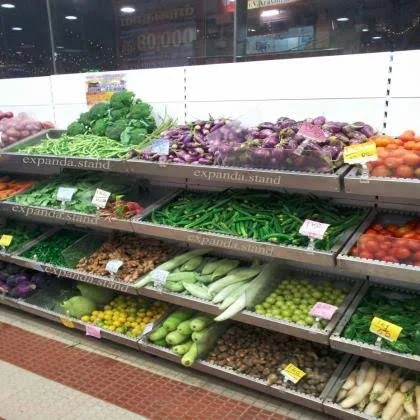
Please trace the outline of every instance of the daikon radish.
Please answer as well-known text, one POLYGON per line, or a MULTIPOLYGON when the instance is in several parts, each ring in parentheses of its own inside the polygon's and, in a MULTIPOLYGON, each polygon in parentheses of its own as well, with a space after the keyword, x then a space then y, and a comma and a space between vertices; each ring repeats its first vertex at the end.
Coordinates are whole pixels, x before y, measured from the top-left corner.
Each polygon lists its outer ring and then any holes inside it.
POLYGON ((392 420, 396 414, 398 414, 401 408, 401 413, 399 417, 398 418, 402 416, 404 408, 403 405, 405 399, 405 395, 401 392, 399 391, 394 392, 391 397, 387 403, 382 413, 382 420, 392 420))
POLYGON ((413 389, 416 384, 416 382, 411 380, 406 380, 408 381, 405 381, 401 384, 400 389, 401 392, 405 393, 413 389))
POLYGON ((414 396, 412 392, 409 393, 405 395, 405 400, 403 406, 406 413, 410 415, 408 416, 415 418, 417 413, 416 412, 415 404, 414 403, 413 398, 414 396))
POLYGON ((380 413, 382 408, 382 405, 376 401, 371 401, 366 407, 364 411, 364 414, 374 416, 379 416, 380 413))
POLYGON ((370 401, 374 401, 384 392, 389 381, 391 376, 391 370, 388 366, 384 366, 379 373, 377 377, 371 393, 370 396, 370 401))
POLYGON ((339 402, 343 400, 347 395, 348 391, 344 389, 341 389, 338 394, 336 400, 336 402, 339 402))
POLYGON ((415 396, 416 402, 417 416, 417 420, 420 420, 420 385, 417 385, 415 388, 415 396))
POLYGON ((386 403, 388 400, 392 395, 399 387, 403 381, 403 378, 398 377, 401 373, 401 369, 396 369, 391 375, 390 380, 387 385, 384 391, 381 395, 376 398, 376 400, 382 404, 386 403))
MULTIPOLYGON (((401 420, 403 416, 404 412, 404 411, 403 407, 400 407, 392 418, 391 420, 401 420)), ((383 420, 383 417, 382 418, 383 420)))
POLYGON ((365 360, 361 363, 360 368, 357 374, 356 380, 356 384, 359 386, 363 384, 365 380, 368 370, 370 366, 369 362, 365 360))
MULTIPOLYGON (((369 365, 367 372, 363 381, 360 386, 355 387, 349 394, 341 403, 341 407, 346 408, 350 408, 362 402, 363 399, 368 396, 374 384, 376 377, 376 368, 369 365)), ((366 365, 361 367, 361 369, 366 367, 366 365)))
POLYGON ((358 374, 358 369, 354 369, 347 378, 343 385, 341 389, 346 390, 348 391, 356 385, 356 378, 358 374))

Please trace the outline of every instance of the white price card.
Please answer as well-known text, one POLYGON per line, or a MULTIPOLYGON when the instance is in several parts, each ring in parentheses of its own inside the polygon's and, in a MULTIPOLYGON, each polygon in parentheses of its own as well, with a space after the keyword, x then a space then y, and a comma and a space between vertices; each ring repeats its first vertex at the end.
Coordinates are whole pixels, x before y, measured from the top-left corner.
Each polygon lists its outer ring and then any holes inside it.
POLYGON ((168 139, 162 139, 159 139, 152 141, 150 149, 151 153, 155 153, 161 156, 165 156, 169 155, 169 149, 170 143, 168 139))
POLYGON ((115 275, 123 264, 123 261, 121 260, 109 260, 106 265, 106 269, 111 275, 115 275))
POLYGON ((299 233, 304 236, 306 236, 313 239, 323 239, 325 233, 330 225, 328 224, 318 222, 307 219, 306 219, 299 230, 299 233))
POLYGON ((97 188, 95 192, 94 196, 92 200, 92 204, 98 208, 105 208, 107 204, 109 198, 111 194, 110 192, 97 188))
POLYGON ((59 187, 58 189, 57 196, 57 200, 63 202, 70 202, 74 194, 77 190, 77 188, 65 187, 59 187))
POLYGON ((157 289, 162 289, 166 282, 169 272, 165 270, 159 269, 155 269, 151 274, 152 279, 154 287, 159 288, 157 289))
POLYGON ((147 334, 151 331, 152 331, 153 327, 154 327, 154 323, 152 322, 147 324, 146 324, 142 332, 142 336, 146 335, 147 334))

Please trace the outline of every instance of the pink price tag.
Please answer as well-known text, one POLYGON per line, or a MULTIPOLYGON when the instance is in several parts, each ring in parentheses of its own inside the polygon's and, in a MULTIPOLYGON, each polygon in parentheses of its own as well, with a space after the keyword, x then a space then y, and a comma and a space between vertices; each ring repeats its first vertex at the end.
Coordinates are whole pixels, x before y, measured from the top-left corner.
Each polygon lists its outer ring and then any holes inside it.
POLYGON ((101 339, 101 330, 99 327, 92 325, 86 325, 86 336, 91 336, 96 338, 101 339))
POLYGON ((338 307, 325 303, 321 302, 317 302, 311 309, 309 313, 311 316, 327 320, 331 320, 338 307))
POLYGON ((298 132, 298 134, 312 140, 321 142, 326 140, 327 136, 326 135, 320 127, 313 124, 312 123, 304 122, 301 126, 298 132))

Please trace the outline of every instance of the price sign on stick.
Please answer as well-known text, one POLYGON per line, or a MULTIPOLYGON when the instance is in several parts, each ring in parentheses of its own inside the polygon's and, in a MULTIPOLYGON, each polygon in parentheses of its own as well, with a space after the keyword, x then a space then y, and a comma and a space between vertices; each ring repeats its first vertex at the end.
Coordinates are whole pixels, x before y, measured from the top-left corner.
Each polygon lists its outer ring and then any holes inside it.
POLYGON ((152 322, 147 324, 146 324, 143 330, 141 335, 143 336, 147 334, 151 331, 152 331, 153 327, 154 327, 154 323, 152 322))
POLYGON ((382 339, 382 338, 392 342, 397 341, 400 334, 403 328, 397 325, 377 317, 374 317, 371 322, 369 331, 377 335, 382 339))
POLYGON ((115 277, 118 271, 123 264, 123 261, 121 260, 109 260, 106 265, 106 270, 110 273, 112 278, 116 278, 115 277))
POLYGON ((333 305, 328 304, 323 302, 317 302, 311 309, 309 313, 312 316, 316 318, 328 320, 331 320, 335 312, 337 311, 338 307, 333 305))
POLYGON ((170 143, 168 139, 165 139, 161 138, 163 139, 159 139, 152 141, 150 149, 151 152, 154 153, 158 154, 160 156, 165 156, 169 155, 169 151, 170 143))
POLYGON ((328 224, 318 222, 310 220, 311 219, 306 219, 299 230, 299 232, 301 235, 309 237, 310 241, 308 248, 309 250, 313 250, 315 245, 315 239, 323 239, 325 234, 327 230, 330 225, 328 224))
POLYGON ((92 200, 92 204, 96 206, 98 208, 105 208, 107 204, 109 198, 111 194, 110 192, 97 188, 95 192, 94 196, 92 200))
POLYGON ((64 187, 59 187, 57 194, 57 200, 62 202, 61 203, 61 208, 64 209, 65 207, 66 202, 70 202, 71 201, 74 194, 77 190, 76 188, 64 187))
POLYGON ((365 143, 352 145, 344 147, 343 157, 345 163, 352 164, 365 164, 372 161, 376 161, 378 158, 376 147, 376 143, 370 141, 365 143))
POLYGON ((289 381, 293 382, 295 384, 299 382, 306 374, 306 373, 293 364, 288 364, 281 372, 282 376, 283 375, 286 382, 289 381))
POLYGON ((9 247, 13 239, 13 236, 11 235, 1 235, 0 240, 0 247, 4 248, 9 247))
POLYGON ((153 286, 161 291, 166 283, 169 272, 165 270, 159 269, 155 269, 151 274, 152 279, 153 283, 153 286))

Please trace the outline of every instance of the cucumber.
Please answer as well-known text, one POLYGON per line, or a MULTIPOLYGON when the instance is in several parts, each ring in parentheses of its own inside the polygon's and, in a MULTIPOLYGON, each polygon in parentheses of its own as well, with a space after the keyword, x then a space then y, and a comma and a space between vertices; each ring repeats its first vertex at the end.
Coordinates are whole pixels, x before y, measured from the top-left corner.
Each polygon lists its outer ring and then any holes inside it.
POLYGON ((149 340, 153 342, 160 341, 158 340, 164 339, 169 332, 169 330, 163 326, 160 326, 159 328, 152 332, 150 334, 148 337, 149 340))
POLYGON ((191 284, 184 282, 183 283, 184 288, 188 291, 188 293, 195 297, 205 300, 211 300, 211 295, 210 295, 207 287, 203 285, 193 284, 191 284))

